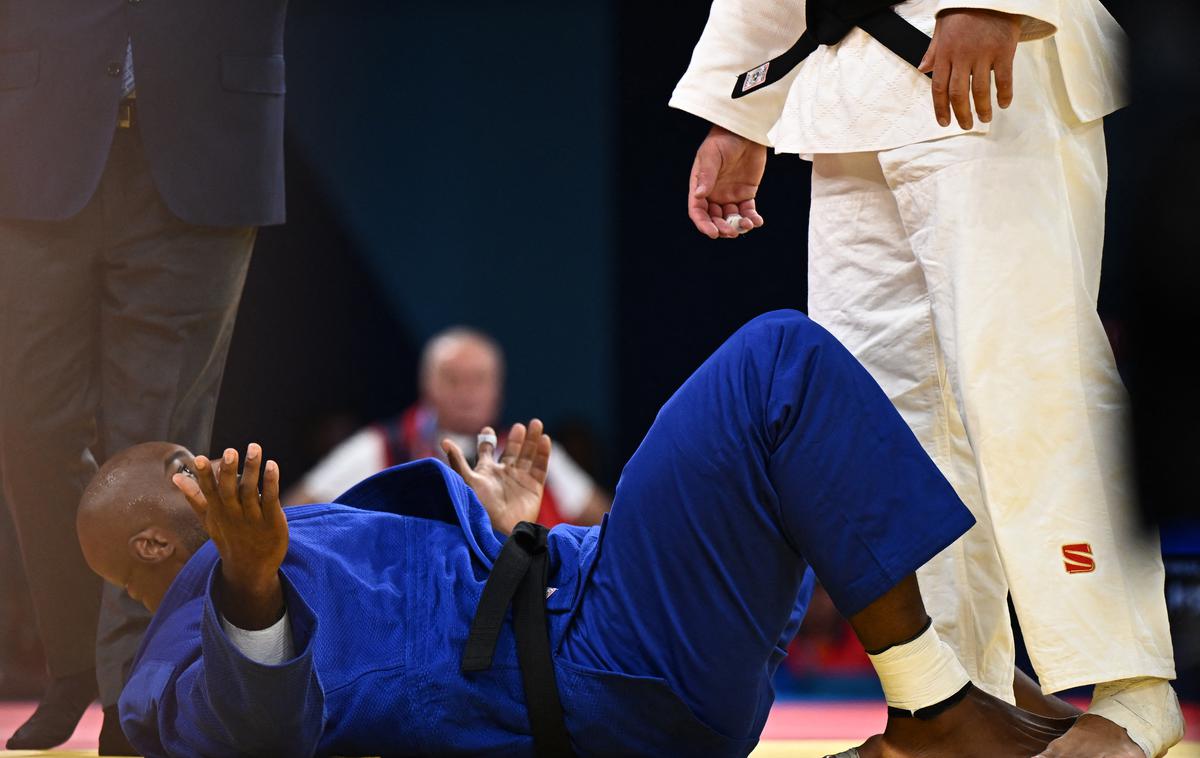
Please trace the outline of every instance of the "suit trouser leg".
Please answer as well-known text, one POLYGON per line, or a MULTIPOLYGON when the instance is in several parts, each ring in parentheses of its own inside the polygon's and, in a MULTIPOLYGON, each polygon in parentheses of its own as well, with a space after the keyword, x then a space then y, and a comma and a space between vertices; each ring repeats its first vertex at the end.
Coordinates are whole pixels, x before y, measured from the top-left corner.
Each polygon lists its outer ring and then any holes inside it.
POLYGON ((99 230, 97 205, 91 203, 78 217, 62 222, 0 221, 0 470, 5 500, 12 515, 50 673, 57 678, 84 672, 94 665, 92 648, 100 598, 100 580, 87 568, 76 537, 75 514, 81 492, 96 468, 89 447, 95 440, 95 414, 99 399, 97 376, 98 302, 94 242, 99 230))
MULTIPOLYGON (((253 228, 205 228, 187 224, 170 213, 155 188, 135 132, 121 132, 113 149, 114 182, 103 189, 113 230, 118 229, 101 262, 100 336, 103 349, 100 359, 100 455, 105 458, 141 441, 164 440, 179 443, 198 453, 208 451, 217 398, 256 232, 253 228)), ((118 588, 106 587, 96 642, 97 669, 103 705, 115 705, 150 615, 118 588)))
POLYGON ((772 696, 770 676, 779 658, 776 646, 792 619, 809 565, 845 615, 857 613, 956 539, 972 524, 969 514, 871 377, 827 332, 797 312, 775 312, 755 319, 723 344, 666 403, 620 478, 599 558, 562 651, 568 659, 600 670, 663 678, 698 718, 719 732, 739 739, 758 733, 772 696))
POLYGON ((1013 702, 1014 643, 1007 601, 1007 580, 996 548, 989 514, 982 504, 973 455, 946 376, 946 369, 934 324, 924 273, 907 239, 894 196, 885 179, 876 153, 814 155, 808 258, 809 315, 841 341, 878 382, 931 457, 980 523, 917 572, 924 600, 942 638, 951 645, 977 686, 1002 699, 1013 702))

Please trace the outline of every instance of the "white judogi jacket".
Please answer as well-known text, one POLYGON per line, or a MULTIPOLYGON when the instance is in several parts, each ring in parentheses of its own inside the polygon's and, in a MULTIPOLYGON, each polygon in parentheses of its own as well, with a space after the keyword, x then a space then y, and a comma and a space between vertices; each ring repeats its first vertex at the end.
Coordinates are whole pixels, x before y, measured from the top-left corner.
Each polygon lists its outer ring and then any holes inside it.
MULTIPOLYGON (((803 154, 879 151, 960 133, 958 126, 940 127, 934 118, 929 79, 857 27, 836 46, 821 46, 784 79, 734 101, 730 95, 738 75, 786 51, 806 29, 804 0, 714 0, 710 17, 687 70, 674 92, 669 104, 781 152, 803 154)), ((1046 39, 1055 47, 1072 109, 1082 122, 1095 121, 1124 104, 1123 31, 1098 0, 906 0, 894 9, 918 29, 932 35, 937 12, 957 8, 982 8, 1024 16, 1022 41, 1046 39)), ((987 132, 990 126, 975 120, 973 132, 987 132)))

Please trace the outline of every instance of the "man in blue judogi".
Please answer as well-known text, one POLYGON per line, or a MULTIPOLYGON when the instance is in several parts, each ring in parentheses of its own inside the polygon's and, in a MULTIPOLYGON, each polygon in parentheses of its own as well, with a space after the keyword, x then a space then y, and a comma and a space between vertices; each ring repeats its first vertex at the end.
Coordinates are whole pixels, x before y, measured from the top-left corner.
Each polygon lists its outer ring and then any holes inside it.
POLYGON ((239 481, 237 452, 228 449, 219 465, 166 442, 133 447, 100 471, 79 507, 79 534, 89 566, 156 612, 120 702, 121 723, 132 743, 147 756, 484 754, 493 755, 745 755, 756 745, 773 699, 771 677, 803 615, 816 573, 873 657, 890 707, 887 731, 860 748, 861 755, 1033 755, 1066 726, 1026 715, 978 691, 930 626, 912 573, 968 529, 974 521, 871 378, 832 337, 797 311, 761 315, 730 337, 667 402, 621 476, 612 513, 600 527, 533 526, 552 444, 537 421, 514 427, 501 459, 493 458, 491 430, 484 430, 479 464, 470 469, 453 443, 445 443, 453 469, 429 459, 386 471, 352 488, 333 504, 280 508, 278 467, 251 444, 239 481))

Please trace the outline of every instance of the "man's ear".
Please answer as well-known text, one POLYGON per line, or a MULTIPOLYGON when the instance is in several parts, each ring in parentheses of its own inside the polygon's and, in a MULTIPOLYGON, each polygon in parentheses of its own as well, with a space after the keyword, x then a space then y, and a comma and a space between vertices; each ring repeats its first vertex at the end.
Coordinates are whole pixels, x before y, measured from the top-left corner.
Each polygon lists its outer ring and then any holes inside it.
POLYGON ((173 535, 157 526, 150 526, 131 537, 128 542, 131 555, 139 561, 150 563, 158 563, 170 557, 175 553, 176 547, 173 535))

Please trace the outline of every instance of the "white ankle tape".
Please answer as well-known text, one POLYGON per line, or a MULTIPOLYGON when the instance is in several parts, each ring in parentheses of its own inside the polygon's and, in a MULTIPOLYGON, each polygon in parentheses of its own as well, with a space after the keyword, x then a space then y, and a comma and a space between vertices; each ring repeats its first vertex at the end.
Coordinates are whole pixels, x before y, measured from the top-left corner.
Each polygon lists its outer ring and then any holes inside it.
POLYGON ((1158 678, 1137 678, 1097 684, 1088 713, 1103 717, 1124 728, 1130 737, 1146 754, 1148 758, 1157 758, 1182 739, 1184 731, 1184 722, 1177 697, 1167 680, 1158 678))
POLYGON ((888 706, 912 712, 940 703, 960 691, 970 680, 965 670, 950 647, 939 638, 931 624, 920 636, 910 642, 890 648, 881 653, 869 656, 880 680, 888 706))

